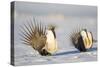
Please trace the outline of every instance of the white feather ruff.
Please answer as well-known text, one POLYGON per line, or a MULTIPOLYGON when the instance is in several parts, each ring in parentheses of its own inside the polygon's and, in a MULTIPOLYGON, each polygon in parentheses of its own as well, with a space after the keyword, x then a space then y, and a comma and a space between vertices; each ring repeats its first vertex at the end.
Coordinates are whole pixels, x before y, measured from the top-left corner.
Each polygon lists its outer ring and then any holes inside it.
POLYGON ((92 34, 89 32, 86 33, 85 31, 81 31, 81 36, 82 36, 85 48, 87 48, 87 49, 91 47, 93 43, 92 40, 92 34))
POLYGON ((48 52, 53 53, 57 50, 57 42, 55 38, 54 39, 54 35, 52 31, 51 30, 47 30, 47 36, 46 34, 47 39, 46 43, 45 48, 48 52))

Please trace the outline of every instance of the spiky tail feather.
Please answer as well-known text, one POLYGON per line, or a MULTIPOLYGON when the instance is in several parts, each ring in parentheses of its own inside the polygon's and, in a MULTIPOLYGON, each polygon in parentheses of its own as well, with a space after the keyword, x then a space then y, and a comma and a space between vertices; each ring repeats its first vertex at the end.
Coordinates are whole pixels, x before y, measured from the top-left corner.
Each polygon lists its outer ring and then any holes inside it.
POLYGON ((22 43, 29 45, 30 45, 42 55, 44 54, 42 53, 47 51, 42 51, 42 48, 45 46, 46 42, 46 38, 47 40, 46 35, 46 26, 44 26, 40 23, 37 22, 36 19, 33 18, 32 21, 34 22, 30 22, 26 24, 23 24, 23 26, 20 26, 21 34, 20 33, 22 43))

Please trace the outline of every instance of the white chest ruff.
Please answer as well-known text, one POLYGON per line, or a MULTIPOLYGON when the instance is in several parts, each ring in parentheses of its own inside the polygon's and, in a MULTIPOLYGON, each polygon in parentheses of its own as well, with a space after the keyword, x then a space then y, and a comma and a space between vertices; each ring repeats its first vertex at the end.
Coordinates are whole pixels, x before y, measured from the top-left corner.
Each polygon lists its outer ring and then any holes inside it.
POLYGON ((48 52, 53 53, 57 50, 57 43, 56 39, 55 39, 52 31, 50 30, 48 30, 47 33, 47 39, 46 43, 45 48, 48 52))
POLYGON ((84 44, 87 49, 91 47, 93 43, 92 40, 92 36, 90 32, 87 32, 87 35, 85 31, 82 31, 81 33, 83 40, 84 44), (88 36, 88 37, 87 38, 87 36, 88 36))

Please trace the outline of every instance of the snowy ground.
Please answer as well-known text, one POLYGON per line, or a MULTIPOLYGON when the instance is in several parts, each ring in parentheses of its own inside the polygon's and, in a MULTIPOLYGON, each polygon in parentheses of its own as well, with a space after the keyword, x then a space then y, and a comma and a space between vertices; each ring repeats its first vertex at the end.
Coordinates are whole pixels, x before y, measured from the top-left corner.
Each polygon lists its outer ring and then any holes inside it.
POLYGON ((72 47, 73 48, 68 48, 59 50, 59 51, 52 56, 42 56, 40 55, 29 46, 22 44, 23 45, 18 44, 16 45, 15 46, 15 52, 16 50, 15 57, 15 65, 31 65, 35 64, 33 65, 40 64, 47 64, 62 63, 76 62, 80 62, 93 61, 97 61, 97 48, 95 43, 93 47, 94 48, 92 48, 86 52, 83 52, 81 53, 76 49, 72 47))

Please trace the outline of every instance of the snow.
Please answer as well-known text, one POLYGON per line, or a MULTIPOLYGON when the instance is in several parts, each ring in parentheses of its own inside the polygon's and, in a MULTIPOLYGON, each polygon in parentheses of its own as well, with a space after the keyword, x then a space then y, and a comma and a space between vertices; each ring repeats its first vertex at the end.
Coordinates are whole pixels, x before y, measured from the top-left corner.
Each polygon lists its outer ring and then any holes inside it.
POLYGON ((39 55, 37 51, 33 50, 33 48, 32 48, 27 45, 21 44, 17 44, 15 47, 15 65, 31 65, 35 64, 33 65, 40 64, 47 64, 62 63, 77 62, 82 62, 93 61, 97 61, 97 48, 95 43, 94 45, 91 49, 86 52, 81 52, 81 53, 76 49, 73 47, 68 49, 64 49, 60 50, 59 48, 59 51, 51 56, 43 56, 39 55))

